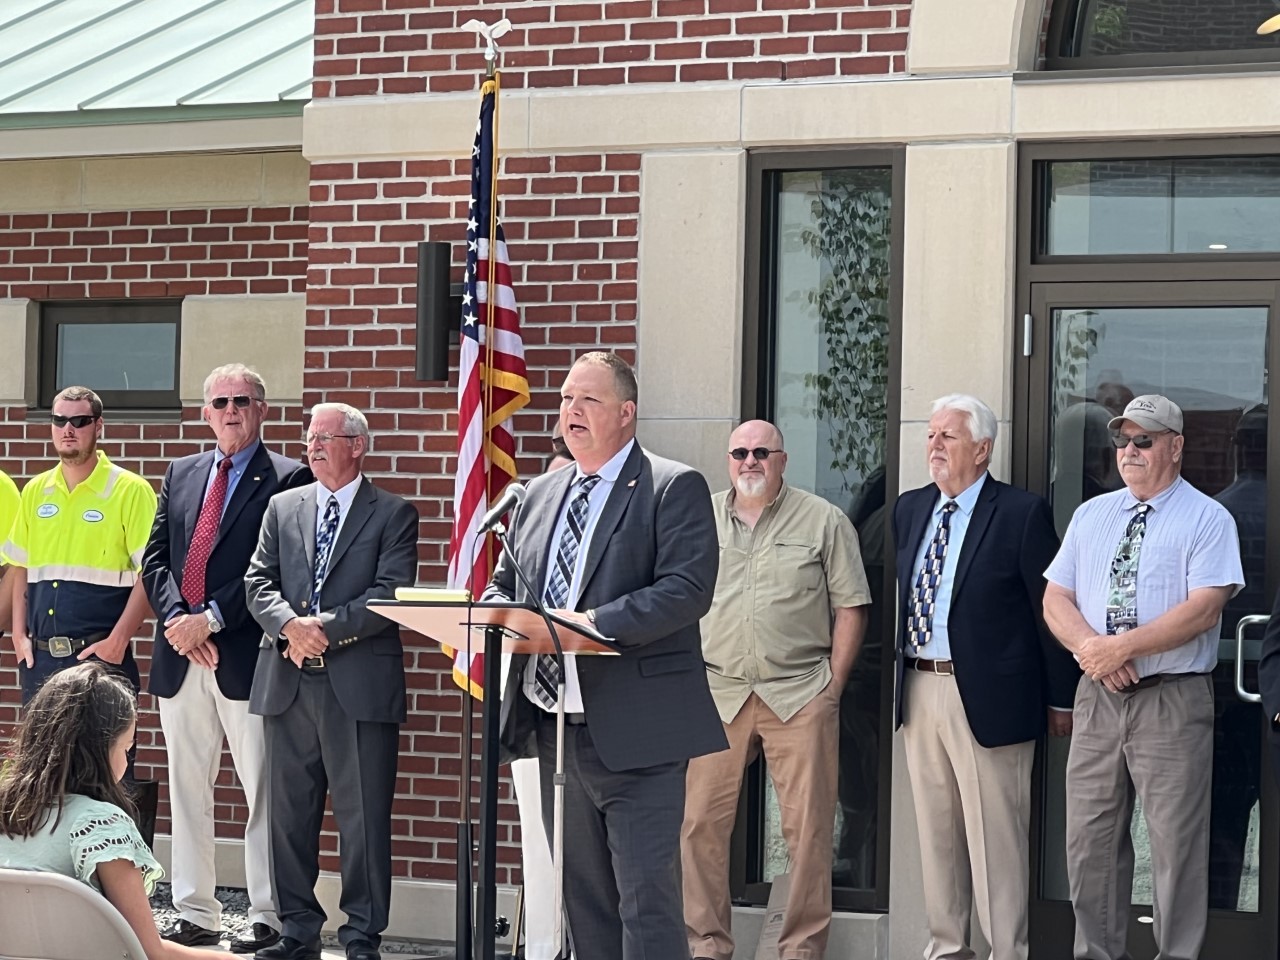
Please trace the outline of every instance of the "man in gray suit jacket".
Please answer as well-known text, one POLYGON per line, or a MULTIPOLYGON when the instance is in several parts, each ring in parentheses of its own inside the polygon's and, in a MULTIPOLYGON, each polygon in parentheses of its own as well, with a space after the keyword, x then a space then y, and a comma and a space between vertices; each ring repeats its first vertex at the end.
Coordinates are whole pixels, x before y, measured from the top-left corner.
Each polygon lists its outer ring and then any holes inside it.
POLYGON ((307 443, 309 462, 318 482, 271 499, 245 582, 249 607, 264 634, 250 697, 250 710, 265 717, 273 872, 282 939, 257 953, 259 960, 318 960, 325 913, 314 895, 325 794, 329 790, 339 831, 342 886, 340 905, 348 920, 338 931, 348 960, 377 960, 381 934, 387 924, 391 884, 391 808, 395 783, 399 725, 405 718, 405 681, 398 625, 365 609, 369 599, 393 599, 395 588, 412 584, 416 574, 418 515, 413 505, 372 485, 360 472, 370 442, 366 417, 346 404, 321 404, 313 408, 307 443))
MULTIPOLYGON (((533 479, 512 525, 509 542, 544 603, 616 640, 621 656, 566 657, 565 816, 565 898, 576 955, 587 960, 687 957, 682 910, 679 852, 687 760, 728 747, 709 689, 701 653, 699 621, 710 607, 718 565, 716 530, 706 479, 689 467, 648 454, 635 443, 636 381, 630 367, 613 353, 592 352, 577 359, 562 388, 561 416, 565 439, 577 465, 533 479)), ((557 674, 553 658, 513 656, 502 711, 502 740, 507 756, 539 756, 545 818, 551 832, 557 674)), ((531 601, 504 557, 485 596, 531 601)))

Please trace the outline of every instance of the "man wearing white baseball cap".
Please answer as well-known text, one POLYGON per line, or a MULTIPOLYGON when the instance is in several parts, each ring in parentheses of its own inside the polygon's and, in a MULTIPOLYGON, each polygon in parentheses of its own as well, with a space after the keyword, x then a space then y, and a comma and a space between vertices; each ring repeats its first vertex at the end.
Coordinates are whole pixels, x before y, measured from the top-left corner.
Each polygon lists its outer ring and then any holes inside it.
POLYGON ((1076 691, 1073 735, 1067 767, 1067 868, 1076 923, 1075 960, 1118 960, 1125 955, 1135 853, 1129 829, 1136 794, 1140 799, 1149 834, 1155 905, 1155 937, 1162 960, 1196 960, 1207 925, 1211 778, 1205 774, 1213 748, 1213 683, 1223 606, 1244 584, 1236 526, 1228 510, 1180 477, 1184 446, 1182 410, 1163 395, 1136 396, 1109 424, 1125 488, 1086 501, 1074 513, 1059 553, 1046 572, 1045 619, 1051 630, 1079 661, 1084 673, 1076 691))

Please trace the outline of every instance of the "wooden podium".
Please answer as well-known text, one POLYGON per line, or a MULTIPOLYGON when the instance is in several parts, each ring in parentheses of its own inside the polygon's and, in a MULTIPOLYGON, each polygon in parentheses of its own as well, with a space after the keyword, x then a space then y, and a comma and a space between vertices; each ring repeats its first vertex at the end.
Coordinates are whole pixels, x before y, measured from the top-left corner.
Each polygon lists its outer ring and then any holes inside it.
MULTIPOLYGON (((482 641, 484 658, 481 767, 479 869, 474 914, 472 908, 472 842, 470 810, 471 761, 471 705, 465 703, 460 780, 460 812, 457 841, 457 878, 456 955, 458 959, 495 960, 497 928, 496 899, 496 842, 498 787, 498 749, 500 710, 501 654, 555 654, 555 646, 542 615, 529 605, 507 601, 423 600, 373 600, 366 607, 437 643, 458 650, 476 647, 478 639, 482 641)), ((618 655, 617 645, 585 625, 550 613, 563 651, 567 654, 618 655)))

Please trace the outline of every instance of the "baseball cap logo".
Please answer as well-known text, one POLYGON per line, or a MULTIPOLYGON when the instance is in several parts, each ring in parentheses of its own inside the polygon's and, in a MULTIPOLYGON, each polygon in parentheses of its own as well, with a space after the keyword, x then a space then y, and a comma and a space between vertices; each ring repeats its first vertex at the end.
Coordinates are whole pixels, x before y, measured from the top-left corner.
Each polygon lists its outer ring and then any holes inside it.
POLYGON ((1130 408, 1136 411, 1142 411, 1151 413, 1155 413, 1156 409, 1156 405, 1151 401, 1144 398, 1139 398, 1130 403, 1130 408))

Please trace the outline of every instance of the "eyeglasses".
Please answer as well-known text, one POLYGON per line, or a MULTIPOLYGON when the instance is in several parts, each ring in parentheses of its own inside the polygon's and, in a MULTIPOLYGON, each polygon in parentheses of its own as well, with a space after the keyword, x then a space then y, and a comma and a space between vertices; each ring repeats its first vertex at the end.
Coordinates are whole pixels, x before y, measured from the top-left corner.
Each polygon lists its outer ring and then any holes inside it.
POLYGON ((1125 435, 1118 432, 1111 434, 1111 440, 1116 450, 1124 450, 1131 443, 1138 449, 1143 450, 1151 448, 1157 436, 1170 432, 1166 430, 1153 434, 1147 434, 1125 435))
POLYGON ((744 461, 750 453, 757 461, 765 461, 772 454, 785 452, 780 449, 771 449, 762 447, 758 447, 750 449, 739 447, 729 451, 729 456, 738 461, 744 461))
POLYGON ((357 435, 334 434, 328 433, 320 433, 318 434, 308 434, 304 436, 304 441, 308 445, 315 443, 326 445, 339 438, 348 439, 354 439, 357 435))
POLYGON ((62 416, 54 414, 50 419, 55 427, 64 428, 69 424, 77 429, 82 429, 90 425, 100 418, 92 415, 62 416))
POLYGON ((234 403, 235 407, 240 409, 247 408, 256 398, 245 395, 237 395, 233 397, 221 396, 212 398, 209 403, 214 409, 221 410, 225 409, 229 403, 234 403))

